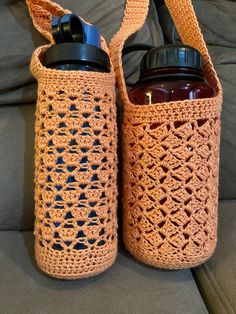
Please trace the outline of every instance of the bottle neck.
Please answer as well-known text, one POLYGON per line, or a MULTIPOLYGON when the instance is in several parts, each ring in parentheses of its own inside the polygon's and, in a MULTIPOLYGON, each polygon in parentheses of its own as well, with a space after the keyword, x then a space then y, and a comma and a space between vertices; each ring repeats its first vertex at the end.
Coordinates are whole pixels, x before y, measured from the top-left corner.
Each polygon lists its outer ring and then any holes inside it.
POLYGON ((149 70, 150 71, 145 71, 141 72, 139 82, 147 81, 152 80, 191 80, 204 81, 204 75, 202 70, 201 69, 197 69, 180 67, 169 67, 165 68, 161 68, 149 70))

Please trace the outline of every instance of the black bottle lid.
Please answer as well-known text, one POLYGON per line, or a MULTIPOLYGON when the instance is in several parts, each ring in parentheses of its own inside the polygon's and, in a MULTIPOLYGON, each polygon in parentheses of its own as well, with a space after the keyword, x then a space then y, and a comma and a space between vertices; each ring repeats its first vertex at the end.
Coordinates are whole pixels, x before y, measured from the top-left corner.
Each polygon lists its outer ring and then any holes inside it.
POLYGON ((65 64, 69 63, 74 64, 78 63, 91 65, 100 69, 103 69, 105 73, 110 71, 110 63, 109 58, 106 52, 102 49, 95 46, 76 42, 69 42, 65 43, 61 43, 56 45, 51 46, 45 53, 45 67, 52 67, 59 64, 65 64))
POLYGON ((62 43, 65 42, 83 42, 84 38, 84 34, 83 25, 81 20, 77 15, 71 14, 66 14, 58 18, 57 16, 53 16, 52 20, 51 29, 54 40, 56 44, 62 43))
POLYGON ((148 71, 161 68, 172 67, 190 68, 202 71, 203 69, 203 59, 199 51, 191 46, 183 45, 162 45, 164 46, 157 47, 150 50, 145 54, 142 60, 140 68, 140 76, 142 77, 143 74, 148 71))

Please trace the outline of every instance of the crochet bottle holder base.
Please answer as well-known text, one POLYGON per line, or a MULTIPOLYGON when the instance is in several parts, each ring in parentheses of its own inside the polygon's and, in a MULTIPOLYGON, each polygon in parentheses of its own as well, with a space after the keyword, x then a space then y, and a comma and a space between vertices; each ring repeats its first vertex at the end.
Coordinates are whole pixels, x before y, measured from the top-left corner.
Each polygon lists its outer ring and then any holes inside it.
POLYGON ((36 259, 39 266, 43 271, 56 278, 75 279, 92 276, 105 270, 112 265, 116 257, 117 247, 117 233, 116 210, 117 199, 116 172, 117 159, 116 154, 117 140, 115 99, 115 76, 113 71, 109 73, 101 73, 77 71, 63 71, 44 68, 41 61, 48 46, 37 48, 32 58, 31 65, 32 73, 38 81, 38 96, 36 113, 35 166, 35 237, 36 259))
POLYGON ((220 111, 219 103, 215 98, 196 101, 189 101, 146 106, 127 106, 124 115, 123 154, 124 167, 123 178, 123 236, 126 248, 138 259, 145 263, 158 267, 175 269, 193 267, 203 262, 211 256, 215 248, 217 235, 218 164, 219 150, 220 111))

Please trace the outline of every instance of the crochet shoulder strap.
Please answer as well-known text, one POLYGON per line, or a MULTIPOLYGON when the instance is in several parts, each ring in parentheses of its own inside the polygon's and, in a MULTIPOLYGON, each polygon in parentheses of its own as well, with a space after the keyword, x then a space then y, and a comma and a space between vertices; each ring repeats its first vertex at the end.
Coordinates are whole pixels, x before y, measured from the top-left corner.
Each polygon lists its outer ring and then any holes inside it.
POLYGON ((70 13, 70 11, 64 9, 59 5, 49 0, 26 0, 26 3, 28 7, 30 15, 32 19, 34 25, 37 30, 52 43, 54 42, 53 38, 51 34, 51 25, 52 15, 60 16, 66 14, 70 13))
MULTIPOLYGON (((126 6, 122 23, 119 30, 112 39, 110 45, 111 57, 116 71, 118 83, 120 90, 121 97, 124 101, 128 99, 122 67, 122 50, 125 42, 129 36, 141 29, 147 17, 149 5, 149 0, 126 0, 126 6)), ((215 82, 214 86, 218 86, 218 91, 220 91, 221 87, 214 69, 203 37, 194 11, 191 0, 164 0, 174 21, 179 34, 184 44, 197 48, 203 56, 205 62, 205 66, 213 73, 212 77, 215 82)))

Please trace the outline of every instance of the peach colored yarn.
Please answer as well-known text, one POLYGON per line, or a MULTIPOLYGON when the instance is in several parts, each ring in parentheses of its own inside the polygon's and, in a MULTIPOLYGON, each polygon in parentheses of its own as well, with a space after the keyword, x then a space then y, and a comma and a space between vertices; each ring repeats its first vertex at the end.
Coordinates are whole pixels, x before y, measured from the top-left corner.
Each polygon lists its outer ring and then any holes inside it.
MULTIPOLYGON (((116 112, 115 101, 115 75, 113 70, 109 73, 102 73, 75 71, 63 71, 44 68, 41 62, 45 51, 49 46, 38 47, 33 55, 31 63, 31 70, 34 76, 38 81, 38 96, 36 113, 35 166, 35 245, 36 259, 39 266, 43 271, 54 277, 65 279, 76 279, 95 275, 105 270, 112 265, 115 260, 117 251, 117 219, 116 215, 117 203, 117 158, 116 154, 117 146, 116 112)), ((59 15, 67 12, 57 5, 48 1, 27 1, 30 12, 36 28, 52 42, 49 31, 52 13, 59 15)), ((108 51, 104 39, 103 48, 108 51)))
POLYGON ((179 33, 184 43, 195 47, 203 54, 205 65, 205 74, 209 82, 216 90, 216 96, 209 99, 173 102, 146 106, 133 105, 129 100, 125 84, 122 66, 122 50, 126 39, 141 28, 146 18, 148 10, 149 1, 139 0, 127 0, 124 18, 121 28, 112 40, 110 47, 112 60, 116 71, 120 93, 124 106, 123 144, 123 236, 126 248, 138 259, 143 262, 157 267, 174 269, 192 267, 204 262, 213 254, 217 240, 218 172, 219 168, 220 115, 222 100, 222 89, 211 61, 194 13, 191 1, 165 0, 175 22, 179 33))

